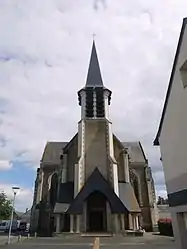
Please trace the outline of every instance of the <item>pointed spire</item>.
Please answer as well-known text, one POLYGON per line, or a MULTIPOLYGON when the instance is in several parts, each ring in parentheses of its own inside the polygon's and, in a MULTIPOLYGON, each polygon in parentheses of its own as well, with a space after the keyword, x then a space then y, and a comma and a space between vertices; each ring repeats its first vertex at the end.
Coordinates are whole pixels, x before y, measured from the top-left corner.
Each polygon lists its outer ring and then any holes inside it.
POLYGON ((89 67, 88 72, 86 83, 86 87, 94 87, 98 86, 99 87, 103 87, 103 83, 100 70, 97 54, 96 50, 95 41, 93 40, 92 50, 91 55, 89 67))

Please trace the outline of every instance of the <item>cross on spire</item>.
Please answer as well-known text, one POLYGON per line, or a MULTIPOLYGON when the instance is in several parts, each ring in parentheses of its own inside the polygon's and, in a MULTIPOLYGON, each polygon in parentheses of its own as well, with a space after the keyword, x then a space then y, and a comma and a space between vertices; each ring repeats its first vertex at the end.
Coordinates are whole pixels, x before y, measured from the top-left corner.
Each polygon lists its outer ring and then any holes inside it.
POLYGON ((103 87, 103 83, 101 75, 99 63, 96 50, 95 42, 93 39, 93 43, 92 48, 90 61, 89 66, 87 77, 86 83, 86 87, 94 87, 98 86, 99 87, 103 87))

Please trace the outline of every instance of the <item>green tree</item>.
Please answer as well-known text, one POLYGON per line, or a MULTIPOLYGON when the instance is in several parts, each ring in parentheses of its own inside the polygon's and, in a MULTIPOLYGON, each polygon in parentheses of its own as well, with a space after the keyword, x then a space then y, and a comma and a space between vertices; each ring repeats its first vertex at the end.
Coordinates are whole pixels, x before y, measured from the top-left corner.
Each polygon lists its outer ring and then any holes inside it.
POLYGON ((5 220, 10 219, 12 207, 12 203, 7 197, 5 193, 0 193, 0 220, 5 220))

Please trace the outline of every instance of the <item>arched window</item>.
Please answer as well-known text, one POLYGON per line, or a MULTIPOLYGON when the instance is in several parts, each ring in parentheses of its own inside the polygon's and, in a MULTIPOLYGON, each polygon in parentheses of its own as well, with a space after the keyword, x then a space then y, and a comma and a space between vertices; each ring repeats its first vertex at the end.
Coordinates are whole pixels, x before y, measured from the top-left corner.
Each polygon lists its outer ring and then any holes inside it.
POLYGON ((49 198, 50 206, 53 207, 54 207, 55 204, 57 199, 57 195, 58 183, 58 177, 57 173, 54 173, 51 178, 51 186, 49 192, 49 196, 50 194, 49 198))
POLYGON ((132 171, 130 171, 130 181, 132 186, 134 190, 134 193, 138 202, 139 205, 140 203, 139 193, 140 189, 139 191, 138 176, 132 171))

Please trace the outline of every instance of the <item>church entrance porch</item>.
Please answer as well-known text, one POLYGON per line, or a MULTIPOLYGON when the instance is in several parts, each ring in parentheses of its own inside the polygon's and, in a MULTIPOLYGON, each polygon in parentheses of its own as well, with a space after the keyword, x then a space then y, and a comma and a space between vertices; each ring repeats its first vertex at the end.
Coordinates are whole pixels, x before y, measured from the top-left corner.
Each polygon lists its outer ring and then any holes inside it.
POLYGON ((105 195, 98 191, 94 191, 87 199, 87 232, 106 232, 107 230, 107 223, 106 204, 107 200, 105 196, 105 195))

